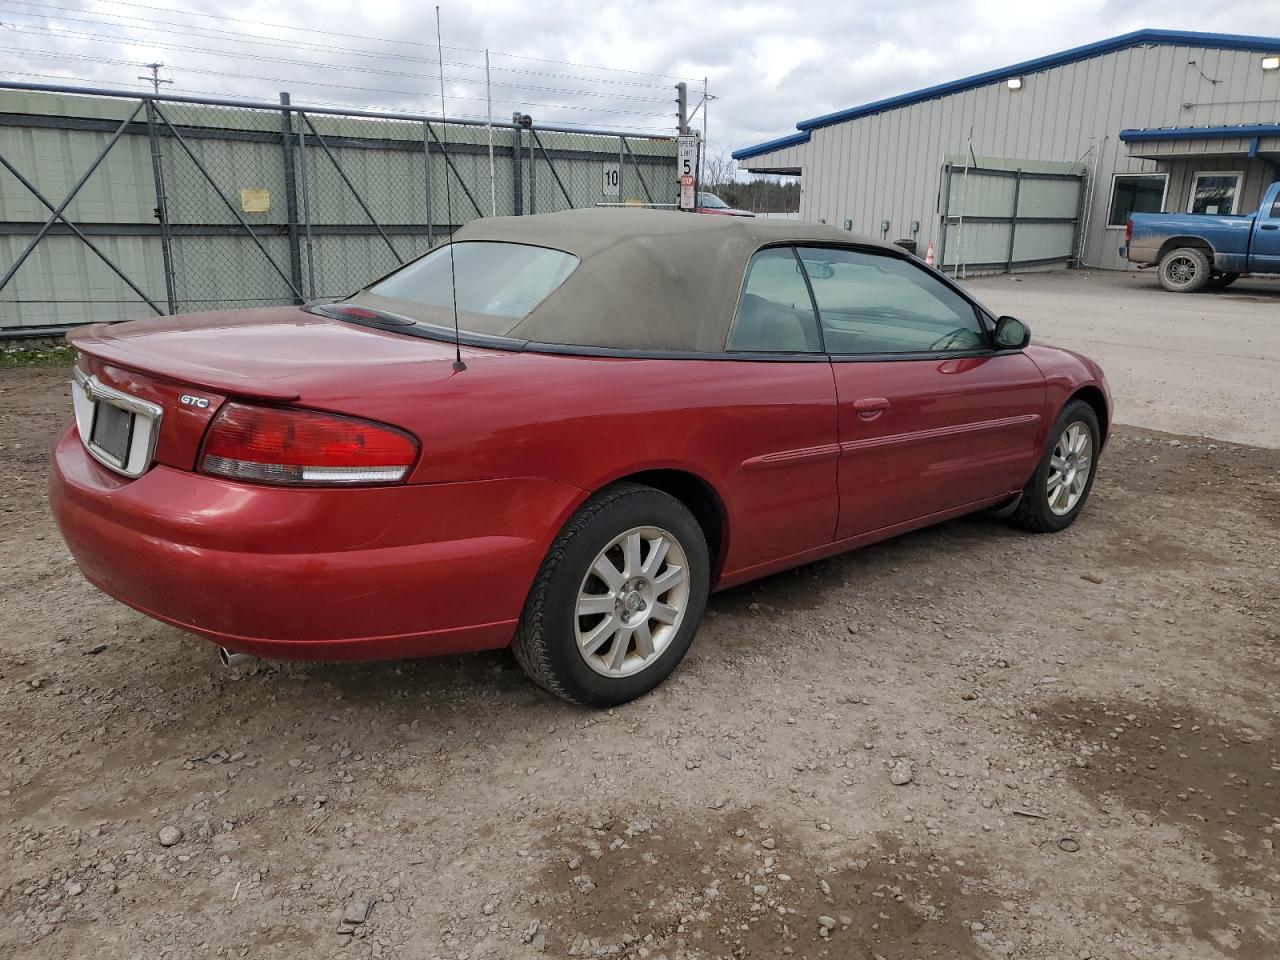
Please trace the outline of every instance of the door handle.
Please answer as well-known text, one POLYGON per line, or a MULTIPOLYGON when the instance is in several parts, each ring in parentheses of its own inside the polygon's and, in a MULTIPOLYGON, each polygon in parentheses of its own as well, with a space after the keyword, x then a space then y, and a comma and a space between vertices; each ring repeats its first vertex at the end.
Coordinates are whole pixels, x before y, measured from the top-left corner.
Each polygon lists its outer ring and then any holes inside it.
POLYGON ((1264 224, 1260 226, 1261 230, 1273 231, 1279 229, 1280 229, 1280 225, 1270 224, 1264 224))
POLYGON ((888 399, 881 397, 868 397, 855 400, 853 406, 859 417, 865 420, 872 420, 876 418, 884 411, 890 407, 890 403, 888 399))

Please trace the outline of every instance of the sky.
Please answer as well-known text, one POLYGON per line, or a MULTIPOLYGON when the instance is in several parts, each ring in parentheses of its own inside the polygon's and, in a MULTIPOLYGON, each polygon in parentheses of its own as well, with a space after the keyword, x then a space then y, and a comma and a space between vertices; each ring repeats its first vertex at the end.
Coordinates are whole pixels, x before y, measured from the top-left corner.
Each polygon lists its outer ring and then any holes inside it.
MULTIPOLYGON (((602 2, 596 0, 441 2, 448 114, 483 117, 487 110, 483 51, 489 50, 495 119, 507 119, 518 109, 538 122, 667 133, 674 131, 674 83, 687 80, 691 109, 699 103, 707 77, 708 141, 725 152, 792 132, 803 119, 1143 28, 1228 32, 1280 37, 1280 0, 1226 0, 1213 5, 1183 0, 1098 0, 1061 4, 1017 2, 836 2, 602 2)), ((354 3, 335 0, 229 0, 213 5, 172 0, 0 0, 0 80, 84 84, 142 90, 143 64, 159 61, 167 92, 272 99, 287 89, 298 104, 337 104, 439 115, 439 62, 433 5, 400 0, 354 3)))

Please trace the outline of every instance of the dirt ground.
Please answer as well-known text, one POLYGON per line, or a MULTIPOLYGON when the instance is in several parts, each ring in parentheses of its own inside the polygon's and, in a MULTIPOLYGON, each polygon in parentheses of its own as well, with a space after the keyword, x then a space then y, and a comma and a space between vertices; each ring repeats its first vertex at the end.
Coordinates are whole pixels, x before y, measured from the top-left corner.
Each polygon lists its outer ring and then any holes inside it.
POLYGON ((1246 277, 1221 290, 1182 295, 1164 292, 1154 271, 1080 270, 972 278, 964 284, 991 309, 1021 317, 1031 324, 1034 339, 1082 351, 1104 366, 1114 394, 1120 423, 1277 448, 1280 443, 1280 359, 1280 277, 1246 277))
POLYGON ((508 653, 356 666, 266 664, 226 671, 207 642, 146 619, 97 593, 80 578, 48 516, 43 493, 47 445, 67 416, 66 368, 0 371, 0 942, 0 956, 40 958, 548 957, 757 958, 1273 960, 1280 952, 1280 452, 1119 427, 1103 456, 1092 500, 1079 523, 1060 536, 1028 537, 986 517, 958 521, 713 597, 707 622, 682 668, 652 696, 607 713, 572 709, 525 682, 508 653))

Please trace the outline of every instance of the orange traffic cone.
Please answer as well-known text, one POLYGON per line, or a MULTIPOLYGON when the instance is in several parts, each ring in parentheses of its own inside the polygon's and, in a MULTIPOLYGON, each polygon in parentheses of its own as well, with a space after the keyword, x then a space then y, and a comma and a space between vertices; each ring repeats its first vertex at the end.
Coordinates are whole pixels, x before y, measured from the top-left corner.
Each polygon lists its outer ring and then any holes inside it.
POLYGON ((931 241, 928 245, 925 259, 925 263, 930 266, 936 266, 935 256, 934 245, 931 241))

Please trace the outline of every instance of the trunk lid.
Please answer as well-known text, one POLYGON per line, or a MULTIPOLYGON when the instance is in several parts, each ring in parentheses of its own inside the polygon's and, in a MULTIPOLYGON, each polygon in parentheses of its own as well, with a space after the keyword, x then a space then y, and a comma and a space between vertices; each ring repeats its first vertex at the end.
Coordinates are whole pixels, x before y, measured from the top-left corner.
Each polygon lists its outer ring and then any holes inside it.
POLYGON ((292 404, 360 416, 363 397, 374 391, 416 388, 451 375, 452 345, 383 331, 311 314, 295 306, 154 318, 119 324, 97 324, 73 330, 67 338, 80 354, 78 367, 102 385, 161 407, 162 412, 153 461, 185 470, 193 469, 208 422, 229 397, 274 404, 292 404))

